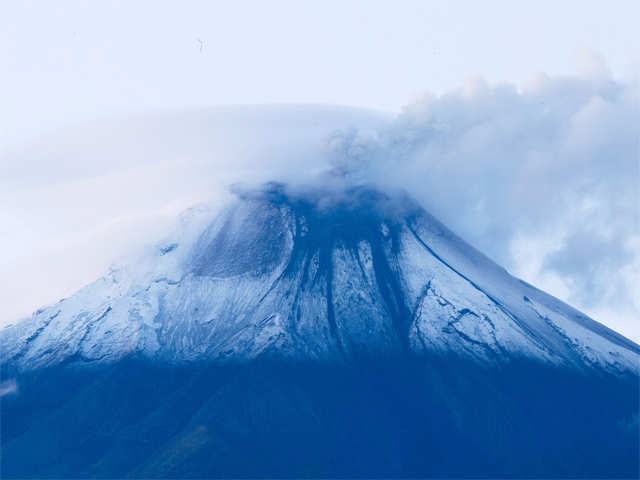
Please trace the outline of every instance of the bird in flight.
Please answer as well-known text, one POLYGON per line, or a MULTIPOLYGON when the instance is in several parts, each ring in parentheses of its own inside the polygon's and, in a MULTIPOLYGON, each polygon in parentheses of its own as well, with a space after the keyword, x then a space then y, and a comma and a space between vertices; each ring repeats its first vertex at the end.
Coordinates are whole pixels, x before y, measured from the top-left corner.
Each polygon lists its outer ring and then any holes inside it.
POLYGON ((202 39, 198 38, 197 39, 198 43, 199 41, 200 47, 199 46, 200 53, 202 53, 204 47, 204 43, 202 39))

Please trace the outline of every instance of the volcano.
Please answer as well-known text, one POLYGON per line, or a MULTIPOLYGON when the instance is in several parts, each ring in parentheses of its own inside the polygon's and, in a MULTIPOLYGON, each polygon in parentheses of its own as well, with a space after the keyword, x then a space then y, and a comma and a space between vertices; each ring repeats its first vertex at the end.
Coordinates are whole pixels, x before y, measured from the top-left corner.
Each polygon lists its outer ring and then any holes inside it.
POLYGON ((130 264, 117 268, 72 296, 0 331, 2 380, 14 382, 18 390, 2 397, 2 470, 4 477, 72 478, 339 477, 637 477, 640 473, 640 347, 557 299, 516 278, 463 241, 402 192, 386 192, 370 186, 296 187, 272 182, 258 189, 238 191, 234 202, 216 216, 191 212, 172 236, 130 264))

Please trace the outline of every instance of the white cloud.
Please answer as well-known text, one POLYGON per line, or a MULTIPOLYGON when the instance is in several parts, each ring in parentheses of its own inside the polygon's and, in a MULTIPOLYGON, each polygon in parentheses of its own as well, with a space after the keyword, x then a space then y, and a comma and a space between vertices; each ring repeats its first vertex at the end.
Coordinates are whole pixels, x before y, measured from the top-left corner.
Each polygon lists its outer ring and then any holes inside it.
POLYGON ((638 244, 640 117, 639 89, 637 84, 615 82, 601 63, 593 62, 587 73, 578 76, 554 77, 539 75, 523 91, 512 85, 489 85, 481 79, 472 79, 461 88, 441 96, 426 95, 408 105, 394 123, 375 138, 367 140, 351 134, 348 139, 371 153, 361 170, 355 161, 353 175, 369 178, 380 183, 404 186, 433 213, 464 238, 519 276, 556 295, 635 339, 640 341, 640 317, 637 266, 640 256, 638 244))

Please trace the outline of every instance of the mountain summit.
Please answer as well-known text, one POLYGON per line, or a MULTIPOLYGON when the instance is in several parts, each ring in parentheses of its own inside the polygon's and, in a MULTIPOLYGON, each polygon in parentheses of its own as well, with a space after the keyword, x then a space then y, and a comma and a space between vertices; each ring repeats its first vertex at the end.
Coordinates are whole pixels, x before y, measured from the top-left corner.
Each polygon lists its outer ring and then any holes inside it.
POLYGON ((259 189, 238 191, 236 201, 208 222, 193 221, 137 262, 112 271, 73 296, 36 312, 32 318, 0 330, 2 375, 17 381, 21 393, 7 396, 3 408, 3 468, 9 476, 193 477, 220 476, 508 476, 528 474, 539 476, 638 475, 638 404, 639 346, 556 299, 519 280, 464 242, 403 193, 390 194, 368 186, 296 188, 272 182, 259 189))

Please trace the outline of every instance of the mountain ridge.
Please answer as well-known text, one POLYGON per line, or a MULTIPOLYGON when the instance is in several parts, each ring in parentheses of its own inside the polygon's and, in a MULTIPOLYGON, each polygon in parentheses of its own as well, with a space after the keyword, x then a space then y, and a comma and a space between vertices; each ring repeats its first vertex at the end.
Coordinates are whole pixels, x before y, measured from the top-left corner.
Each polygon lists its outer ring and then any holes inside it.
POLYGON ((639 346, 550 296, 518 280, 464 242, 403 193, 388 194, 370 186, 303 188, 272 182, 257 189, 236 190, 237 199, 190 240, 178 239, 160 245, 141 268, 142 274, 114 271, 59 303, 37 312, 30 320, 0 330, 4 350, 0 363, 41 366, 75 358, 87 362, 117 359, 134 352, 176 360, 250 358, 275 349, 284 357, 327 359, 335 354, 349 357, 357 351, 387 353, 455 350, 481 360, 521 355, 556 363, 597 366, 638 372, 639 346))

